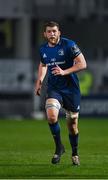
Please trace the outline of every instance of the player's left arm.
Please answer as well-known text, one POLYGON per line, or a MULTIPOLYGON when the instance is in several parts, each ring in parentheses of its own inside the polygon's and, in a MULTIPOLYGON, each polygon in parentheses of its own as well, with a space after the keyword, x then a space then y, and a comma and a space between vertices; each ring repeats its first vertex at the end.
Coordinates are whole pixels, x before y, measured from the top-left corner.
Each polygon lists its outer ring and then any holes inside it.
POLYGON ((81 52, 74 60, 74 65, 71 67, 65 70, 64 71, 64 75, 65 75, 76 72, 80 71, 84 69, 86 69, 87 65, 86 61, 83 54, 81 52))
POLYGON ((62 76, 70 74, 76 72, 80 71, 84 69, 86 69, 87 65, 86 61, 83 54, 81 53, 76 57, 74 59, 74 65, 71 67, 67 69, 63 70, 58 66, 57 66, 52 69, 52 73, 55 75, 62 75, 62 76))

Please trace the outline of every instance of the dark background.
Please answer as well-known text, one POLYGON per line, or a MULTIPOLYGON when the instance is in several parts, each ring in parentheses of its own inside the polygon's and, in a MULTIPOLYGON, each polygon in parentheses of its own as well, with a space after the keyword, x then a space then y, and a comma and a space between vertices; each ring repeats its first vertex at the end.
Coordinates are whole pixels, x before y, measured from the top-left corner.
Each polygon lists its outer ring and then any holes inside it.
POLYGON ((107 37, 108 29, 108 0, 89 0, 91 1, 83 0, 25 0, 1 0, 0 3, 0 117, 9 117, 14 116, 23 117, 34 117, 41 116, 42 112, 44 112, 44 104, 45 98, 46 80, 44 83, 44 87, 40 98, 34 95, 34 84, 37 77, 37 73, 39 61, 39 57, 38 50, 40 45, 43 41, 42 29, 44 22, 51 20, 56 21, 60 24, 62 35, 73 40, 78 44, 84 55, 86 59, 88 66, 87 70, 83 72, 78 74, 80 81, 81 90, 82 96, 82 104, 81 115, 91 115, 93 114, 98 115, 107 116, 108 102, 108 35, 107 37))

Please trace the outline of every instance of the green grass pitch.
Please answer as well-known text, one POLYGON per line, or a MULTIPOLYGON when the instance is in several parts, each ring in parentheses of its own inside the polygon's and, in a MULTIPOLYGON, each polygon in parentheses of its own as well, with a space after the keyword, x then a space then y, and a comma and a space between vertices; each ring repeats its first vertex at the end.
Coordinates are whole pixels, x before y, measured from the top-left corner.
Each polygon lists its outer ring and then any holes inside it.
POLYGON ((60 120, 61 131, 62 137, 63 142, 66 149, 66 153, 62 157, 60 163, 57 165, 52 165, 50 161, 54 152, 54 146, 52 138, 48 126, 47 121, 43 120, 42 121, 26 120, 17 121, 13 120, 0 120, 0 178, 5 179, 7 178, 12 179, 46 179, 91 179, 108 179, 108 119, 103 119, 99 120, 95 118, 80 118, 79 121, 80 136, 79 140, 79 149, 80 159, 81 165, 77 167, 72 166, 71 161, 71 150, 70 145, 68 139, 68 133, 65 120, 60 120))

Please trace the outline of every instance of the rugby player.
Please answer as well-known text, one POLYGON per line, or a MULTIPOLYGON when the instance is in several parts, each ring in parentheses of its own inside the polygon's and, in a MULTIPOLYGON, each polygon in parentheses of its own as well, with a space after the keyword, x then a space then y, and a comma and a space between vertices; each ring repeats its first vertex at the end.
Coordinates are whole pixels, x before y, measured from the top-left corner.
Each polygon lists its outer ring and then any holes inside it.
POLYGON ((36 82, 35 91, 36 95, 40 95, 43 80, 44 80, 46 73, 48 73, 48 79, 46 99, 46 111, 49 127, 53 137, 55 144, 55 152, 52 158, 51 163, 56 164, 60 162, 61 155, 65 152, 64 144, 63 146, 60 133, 60 126, 58 120, 59 111, 61 107, 65 109, 66 115, 67 124, 69 135, 69 140, 72 150, 72 164, 75 165, 80 165, 79 155, 78 150, 78 139, 79 135, 78 126, 78 121, 80 106, 80 101, 81 97, 78 78, 76 74, 77 72, 85 69, 87 65, 84 56, 76 43, 72 40, 65 38, 61 36, 61 33, 58 22, 49 21, 51 22, 47 22, 44 26, 44 36, 46 40, 46 42, 40 46, 40 54, 41 60, 39 66, 38 73, 38 77, 36 82))

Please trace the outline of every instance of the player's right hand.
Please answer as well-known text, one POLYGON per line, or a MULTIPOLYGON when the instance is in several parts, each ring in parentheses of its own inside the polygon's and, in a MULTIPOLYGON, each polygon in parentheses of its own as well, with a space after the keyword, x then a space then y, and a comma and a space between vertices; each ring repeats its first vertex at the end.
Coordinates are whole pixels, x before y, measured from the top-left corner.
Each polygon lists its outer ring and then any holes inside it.
POLYGON ((35 91, 35 95, 36 95, 40 96, 42 84, 40 80, 36 82, 35 91))
POLYGON ((41 89, 40 88, 36 91, 36 95, 40 96, 40 93, 41 89))

